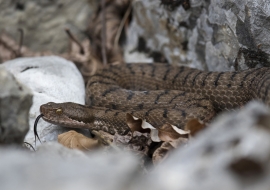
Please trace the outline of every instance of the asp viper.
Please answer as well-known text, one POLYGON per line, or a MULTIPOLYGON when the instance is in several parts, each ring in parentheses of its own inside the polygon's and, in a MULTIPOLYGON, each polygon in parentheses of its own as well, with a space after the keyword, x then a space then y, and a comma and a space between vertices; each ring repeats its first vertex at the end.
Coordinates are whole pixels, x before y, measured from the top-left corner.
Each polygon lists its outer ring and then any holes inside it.
POLYGON ((129 129, 126 120, 128 114, 140 119, 144 119, 157 129, 166 123, 168 123, 182 130, 188 120, 196 118, 206 123, 210 121, 217 113, 223 110, 227 110, 242 106, 252 99, 258 99, 270 106, 270 68, 258 68, 250 69, 238 72, 207 72, 192 68, 181 66, 179 67, 166 64, 148 64, 139 63, 135 64, 127 64, 119 66, 110 66, 99 71, 89 79, 86 89, 86 105, 80 105, 72 102, 60 103, 56 103, 50 102, 40 107, 41 117, 45 120, 51 123, 67 127, 78 128, 84 128, 92 130, 102 130, 111 134, 125 134, 129 129))

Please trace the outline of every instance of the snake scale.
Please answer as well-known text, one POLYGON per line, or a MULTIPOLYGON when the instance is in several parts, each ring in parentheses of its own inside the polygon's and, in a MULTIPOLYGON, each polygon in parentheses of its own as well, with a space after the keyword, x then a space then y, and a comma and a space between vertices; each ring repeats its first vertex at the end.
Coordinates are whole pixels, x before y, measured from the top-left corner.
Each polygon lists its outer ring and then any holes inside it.
POLYGON ((196 118, 204 122, 209 122, 219 111, 233 109, 241 106, 253 99, 258 99, 270 105, 270 68, 257 68, 236 72, 208 72, 182 66, 179 67, 166 64, 148 64, 136 63, 117 66, 109 66, 99 71, 89 79, 86 89, 86 105, 81 105, 69 102, 65 103, 56 103, 50 102, 41 106, 40 109, 43 119, 49 122, 67 127, 78 128, 86 128, 92 130, 101 130, 114 134, 125 134, 129 129, 126 121, 127 113, 138 118, 144 119, 153 126, 157 128, 161 127, 165 123, 169 123, 183 129, 186 123, 189 119, 196 118))

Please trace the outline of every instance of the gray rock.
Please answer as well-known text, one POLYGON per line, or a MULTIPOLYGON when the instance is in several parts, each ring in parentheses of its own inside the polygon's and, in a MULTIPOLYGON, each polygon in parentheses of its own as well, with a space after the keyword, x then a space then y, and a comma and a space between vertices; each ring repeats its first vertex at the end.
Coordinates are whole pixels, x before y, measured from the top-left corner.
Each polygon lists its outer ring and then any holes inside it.
POLYGON ((69 39, 64 30, 66 27, 70 28, 77 38, 81 39, 86 37, 82 33, 88 26, 89 19, 93 11, 95 3, 91 3, 87 0, 52 0, 54 1, 46 0, 26 0, 12 1, 0 0, 0 32, 4 30, 15 39, 19 41, 19 37, 18 28, 22 28, 24 31, 24 45, 35 51, 43 51, 48 50, 55 53, 61 53, 67 51, 69 47, 69 39))
MULTIPOLYGON (((185 10, 181 5, 172 10, 167 6, 161 5, 159 0, 148 0, 146 1, 133 1, 133 19, 130 27, 128 31, 128 35, 127 44, 125 50, 125 59, 129 61, 138 61, 133 59, 133 53, 137 53, 144 54, 148 62, 150 57, 152 57, 152 61, 159 62, 165 62, 158 59, 160 54, 163 55, 168 62, 174 64, 188 64, 191 66, 203 69, 205 66, 197 59, 201 59, 200 54, 195 51, 206 51, 202 49, 200 43, 198 46, 198 39, 200 36, 196 27, 198 18, 202 13, 206 3, 204 1, 191 3, 192 9, 185 10)), ((211 28, 203 35, 211 40, 211 28)), ((205 28, 207 27, 202 23, 201 25, 205 28)), ((201 43, 206 43, 202 41, 201 43)))
MULTIPOLYGON (((4 67, 14 74, 19 81, 24 84, 28 86, 33 92, 33 104, 30 110, 30 114, 29 123, 30 130, 25 139, 25 141, 33 145, 34 143, 34 134, 33 132, 34 122, 36 118, 40 113, 39 111, 40 105, 44 104, 48 102, 73 102, 77 103, 84 104, 85 98, 85 91, 84 82, 82 77, 80 73, 76 67, 73 63, 62 58, 55 56, 45 56, 47 57, 26 58, 22 58, 16 59, 3 63, 0 67, 4 67)), ((56 141, 59 133, 66 132, 68 129, 50 124, 40 119, 38 126, 38 133, 41 138, 41 141, 45 142, 48 141, 56 141)))
POLYGON ((22 144, 25 136, 29 129, 28 120, 29 122, 29 110, 32 104, 32 95, 31 90, 16 80, 13 75, 4 68, 0 66, 0 144, 11 144, 13 143, 22 144))
POLYGON ((216 189, 223 190, 238 190, 240 189, 265 190, 269 189, 270 181, 270 164, 269 160, 270 150, 270 112, 266 107, 261 104, 256 102, 252 102, 243 109, 235 112, 224 114, 219 117, 205 130, 201 132, 196 139, 193 140, 187 148, 177 150, 165 161, 158 167, 142 182, 136 184, 134 189, 153 189, 157 190, 168 189, 174 190, 179 189, 188 190, 203 189, 212 190, 216 189))
POLYGON ((178 6, 173 10, 165 6, 160 6, 160 0, 150 0, 146 1, 133 1, 133 20, 129 30, 128 43, 125 52, 125 56, 129 61, 133 61, 132 53, 144 52, 146 58, 153 57, 158 53, 163 54, 168 62, 174 64, 183 64, 201 69, 214 71, 239 70, 270 65, 270 50, 269 52, 270 41, 268 37, 270 35, 269 18, 270 12, 269 1, 255 0, 240 1, 238 0, 218 0, 206 1, 190 0, 190 8, 185 10, 182 6, 178 6))
POLYGON ((73 189, 86 190, 92 189, 107 190, 122 190, 127 189, 132 180, 139 174, 139 166, 137 158, 127 153, 120 152, 116 154, 112 153, 105 154, 100 152, 91 153, 91 155, 86 155, 79 151, 72 150, 65 148, 58 144, 48 144, 42 145, 36 153, 23 152, 21 151, 10 149, 0 149, 1 160, 0 165, 0 177, 1 189, 40 190, 58 190, 62 189, 69 190, 73 189))

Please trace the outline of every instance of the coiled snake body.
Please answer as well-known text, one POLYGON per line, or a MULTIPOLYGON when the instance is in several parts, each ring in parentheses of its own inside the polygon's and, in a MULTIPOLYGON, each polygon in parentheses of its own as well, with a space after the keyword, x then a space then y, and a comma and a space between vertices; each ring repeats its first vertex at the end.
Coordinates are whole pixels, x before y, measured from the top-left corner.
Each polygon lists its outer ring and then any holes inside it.
POLYGON ((67 127, 82 128, 87 128, 91 130, 103 130, 112 134, 116 133, 123 134, 129 129, 126 121, 127 113, 138 118, 144 119, 152 125, 157 128, 161 127, 165 122, 176 126, 181 129, 189 119, 196 118, 202 121, 207 122, 217 113, 222 110, 235 108, 243 105, 252 99, 258 99, 270 105, 270 68, 258 68, 237 72, 206 72, 195 69, 182 66, 178 67, 165 64, 129 64, 118 66, 111 66, 97 72, 88 82, 86 90, 86 101, 87 105, 81 105, 69 102, 65 103, 48 103, 41 106, 40 110, 43 115, 43 119, 49 122, 67 127))

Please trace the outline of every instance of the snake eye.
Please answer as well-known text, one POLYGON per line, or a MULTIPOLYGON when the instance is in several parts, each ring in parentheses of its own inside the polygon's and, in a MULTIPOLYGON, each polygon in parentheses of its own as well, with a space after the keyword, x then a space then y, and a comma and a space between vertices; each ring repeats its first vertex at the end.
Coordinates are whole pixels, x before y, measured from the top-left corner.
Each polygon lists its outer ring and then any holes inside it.
POLYGON ((57 108, 59 109, 56 109, 55 113, 56 111, 56 114, 61 115, 63 112, 61 108, 57 108))

